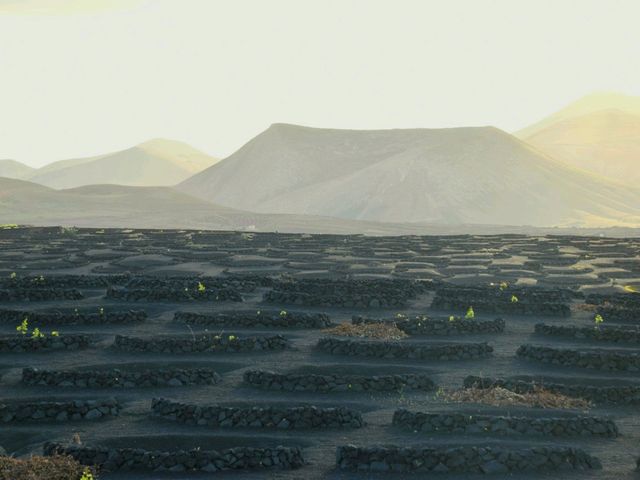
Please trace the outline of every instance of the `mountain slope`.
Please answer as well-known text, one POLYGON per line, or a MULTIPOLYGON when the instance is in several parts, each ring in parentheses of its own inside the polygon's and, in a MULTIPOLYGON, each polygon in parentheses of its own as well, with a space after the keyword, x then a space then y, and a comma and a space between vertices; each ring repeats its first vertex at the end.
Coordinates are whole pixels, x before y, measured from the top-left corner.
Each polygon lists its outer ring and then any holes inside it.
POLYGON ((412 130, 397 130, 392 136, 386 131, 360 131, 355 142, 351 131, 343 130, 317 129, 285 124, 274 124, 267 130, 251 140, 238 151, 215 166, 187 180, 178 188, 205 198, 217 198, 223 203, 246 209, 253 209, 262 202, 293 189, 335 178, 353 172, 403 151, 416 138, 412 130), (362 151, 362 143, 367 145, 366 155, 362 151), (247 192, 243 185, 251 188, 247 192))
POLYGON ((632 115, 636 115, 640 116, 640 97, 627 95, 611 92, 602 92, 585 96, 569 104, 560 110, 549 116, 541 120, 514 133, 518 138, 525 139, 550 126, 556 122, 604 110, 618 110, 632 115))
POLYGON ((323 215, 349 219, 389 222, 426 222, 431 223, 553 226, 640 225, 640 191, 621 187, 555 161, 521 141, 493 127, 364 131, 322 129, 276 124, 255 138, 231 156, 179 185, 180 190, 222 205, 261 212, 323 215))
POLYGON ((20 180, 0 178, 0 224, 61 225, 92 227, 153 228, 182 228, 220 230, 238 230, 325 233, 410 234, 441 231, 424 226, 390 225, 310 216, 257 214, 218 206, 184 194, 169 187, 137 187, 110 185, 94 185, 65 190, 56 190, 37 184, 20 180))
POLYGON ((110 185, 96 185, 64 190, 56 190, 26 181, 0 177, 0 224, 15 224, 45 226, 57 225, 82 227, 115 228, 194 229, 305 233, 387 235, 434 235, 451 234, 455 235, 516 233, 521 234, 536 234, 601 235, 621 237, 639 236, 640 229, 625 228, 587 229, 563 228, 542 228, 469 224, 452 225, 432 224, 382 223, 308 215, 266 214, 248 212, 222 207, 188 196, 169 187, 133 187, 110 185))
POLYGON ((99 184, 113 184, 135 186, 164 186, 173 185, 214 164, 217 160, 183 143, 161 139, 156 139, 119 152, 87 158, 57 161, 34 172, 27 178, 31 181, 55 188, 72 188, 77 186, 99 184))
POLYGON ((0 160, 0 177, 14 178, 17 179, 25 178, 31 174, 34 170, 33 168, 21 163, 14 160, 6 159, 4 160, 0 160))
POLYGON ((608 109, 558 121, 524 139, 546 153, 573 166, 635 186, 640 185, 640 115, 633 115, 620 110, 608 109))
MULTIPOLYGON (((220 221, 225 224, 224 216, 235 212, 231 209, 216 206, 184 194, 168 187, 134 187, 111 185, 94 185, 65 190, 57 190, 27 181, 0 178, 0 218, 10 223, 43 223, 54 224, 58 223, 82 225, 94 224, 99 225, 112 221, 116 225, 135 221, 140 216, 153 217, 152 221, 157 224, 164 222, 177 222, 181 216, 191 215, 195 218, 204 214, 209 221, 220 221)), ((140 218, 142 224, 149 219, 140 218)))

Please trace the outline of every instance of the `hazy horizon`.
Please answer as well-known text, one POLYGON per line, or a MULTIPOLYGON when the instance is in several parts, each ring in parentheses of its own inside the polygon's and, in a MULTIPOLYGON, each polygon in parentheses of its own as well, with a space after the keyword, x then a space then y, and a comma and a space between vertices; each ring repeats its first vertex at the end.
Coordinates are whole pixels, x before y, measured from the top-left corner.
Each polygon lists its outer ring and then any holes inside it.
POLYGON ((621 0, 603 10, 602 2, 536 1, 401 1, 320 1, 104 0, 0 0, 0 68, 3 73, 0 127, 0 158, 10 158, 35 167, 58 160, 114 152, 157 137, 180 140, 216 157, 226 157, 273 123, 288 123, 327 128, 376 129, 399 128, 437 128, 490 125, 512 132, 534 123, 582 96, 601 91, 640 95, 640 70, 635 66, 640 33, 635 26, 640 3, 621 0))

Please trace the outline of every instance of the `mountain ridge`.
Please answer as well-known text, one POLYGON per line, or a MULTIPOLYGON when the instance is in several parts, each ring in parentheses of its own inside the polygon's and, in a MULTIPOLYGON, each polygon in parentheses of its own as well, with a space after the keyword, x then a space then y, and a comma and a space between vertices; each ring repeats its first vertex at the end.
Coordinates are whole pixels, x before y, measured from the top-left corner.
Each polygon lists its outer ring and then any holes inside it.
POLYGON ((0 159, 0 177, 4 177, 13 178, 19 179, 27 177, 30 173, 34 171, 35 169, 27 165, 12 159, 0 159))
POLYGON ((617 109, 605 109, 559 120, 541 129, 524 140, 545 153, 567 164, 619 182, 628 186, 640 186, 640 115, 636 115, 617 109))
POLYGON ((176 184, 197 172, 215 163, 217 159, 201 152, 185 143, 166 139, 153 139, 120 151, 90 157, 62 160, 51 163, 33 172, 26 178, 32 181, 56 188, 65 188, 102 183, 141 186, 167 186, 176 184))
POLYGON ((569 166, 495 127, 472 127, 436 129, 351 130, 323 129, 278 123, 273 125, 255 137, 229 157, 178 185, 177 189, 221 205, 261 212, 335 216, 339 218, 388 222, 525 224, 540 226, 606 224, 616 223, 633 224, 640 222, 640 192, 569 166))
POLYGON ((640 230, 621 226, 615 227, 584 229, 568 228, 538 228, 525 225, 514 226, 470 224, 450 225, 435 224, 385 223, 340 219, 328 217, 303 215, 267 214, 239 211, 214 205, 183 194, 170 187, 142 187, 103 185, 84 186, 66 190, 57 190, 23 180, 0 178, 0 224, 13 224, 43 226, 67 226, 105 228, 133 228, 219 230, 306 233, 385 235, 483 235, 508 234, 603 235, 621 237, 640 236, 640 230))
POLYGON ((640 96, 627 95, 616 92, 596 92, 591 94, 581 97, 576 100, 566 104, 557 111, 547 116, 542 119, 514 132, 513 135, 519 138, 526 138, 558 121, 606 109, 615 109, 635 115, 640 115, 640 96))

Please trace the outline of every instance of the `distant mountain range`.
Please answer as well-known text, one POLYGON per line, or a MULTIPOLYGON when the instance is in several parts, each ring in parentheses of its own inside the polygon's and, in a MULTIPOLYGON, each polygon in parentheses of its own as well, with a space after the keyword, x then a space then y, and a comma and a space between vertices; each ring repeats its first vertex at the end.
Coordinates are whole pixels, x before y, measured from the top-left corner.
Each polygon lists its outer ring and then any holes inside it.
POLYGON ((54 188, 71 188, 81 186, 99 184, 112 184, 132 186, 172 186, 219 161, 181 142, 163 139, 155 139, 122 151, 93 157, 56 161, 37 170, 15 162, 12 171, 0 161, 0 176, 27 180, 54 188), (9 174, 2 174, 6 170, 9 174))
POLYGON ((56 225, 105 228, 109 227, 126 228, 131 227, 161 229, 192 229, 306 233, 383 235, 476 234, 516 233, 521 234, 582 234, 626 237, 640 234, 638 230, 624 227, 583 229, 565 228, 536 228, 524 226, 508 226, 475 224, 441 225, 373 222, 307 215, 253 213, 219 206, 190 196, 168 187, 134 187, 111 185, 96 185, 64 190, 57 190, 30 182, 14 179, 0 178, 0 224, 13 223, 24 225, 49 226, 56 225))
MULTIPOLYGON (((377 235, 440 233, 442 229, 435 227, 352 221, 334 218, 302 215, 285 215, 252 213, 219 206, 190 196, 169 187, 137 187, 110 185, 96 185, 63 190, 57 190, 24 180, 0 178, 0 224, 13 223, 32 225, 71 225, 81 227, 101 227, 180 228, 220 230, 270 231, 343 234, 354 233, 377 235)), ((492 232, 491 228, 480 226, 474 230, 480 232, 492 232)), ((452 229, 451 233, 467 232, 466 228, 452 229)))
POLYGON ((583 98, 535 124, 512 135, 493 127, 435 129, 345 130, 315 128, 276 123, 221 162, 185 144, 168 140, 153 140, 122 151, 95 157, 58 161, 36 170, 12 160, 0 160, 0 182, 0 223, 66 224, 82 226, 118 226, 244 229, 341 233, 442 233, 520 231, 514 226, 584 228, 607 227, 640 228, 640 97, 600 94, 583 98))
POLYGON ((347 219, 407 223, 523 225, 541 226, 640 225, 640 190, 627 188, 562 164, 512 136, 493 127, 364 131, 321 129, 282 124, 276 124, 260 134, 231 156, 180 184, 177 188, 186 193, 224 206, 260 212, 334 216, 347 219))

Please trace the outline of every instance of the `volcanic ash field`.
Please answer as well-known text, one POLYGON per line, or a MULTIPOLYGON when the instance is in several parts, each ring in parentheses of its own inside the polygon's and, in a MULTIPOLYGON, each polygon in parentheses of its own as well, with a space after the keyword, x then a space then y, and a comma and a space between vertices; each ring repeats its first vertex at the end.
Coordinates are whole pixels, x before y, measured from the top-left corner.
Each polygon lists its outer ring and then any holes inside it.
POLYGON ((394 478, 423 478, 433 472, 450 479, 489 474, 502 478, 637 478, 640 443, 640 240, 558 236, 428 236, 386 237, 109 229, 18 228, 0 231, 0 446, 14 456, 69 454, 84 464, 97 466, 101 478, 327 478, 369 478, 372 474, 394 478))

